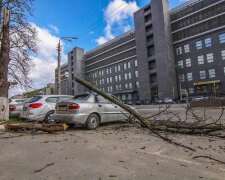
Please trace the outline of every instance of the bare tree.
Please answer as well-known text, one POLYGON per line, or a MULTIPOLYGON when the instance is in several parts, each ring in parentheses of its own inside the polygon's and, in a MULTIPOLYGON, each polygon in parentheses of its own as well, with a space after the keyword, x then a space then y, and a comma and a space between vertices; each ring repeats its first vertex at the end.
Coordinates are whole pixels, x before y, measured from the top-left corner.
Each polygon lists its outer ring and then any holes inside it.
POLYGON ((34 0, 0 0, 0 29, 1 27, 0 34, 0 62, 1 66, 0 71, 0 96, 8 98, 8 90, 10 85, 9 81, 16 82, 20 85, 25 88, 29 88, 31 81, 28 76, 28 73, 32 67, 33 63, 31 58, 32 54, 36 52, 37 48, 36 44, 37 38, 37 33, 35 28, 28 21, 28 17, 32 15, 32 9, 31 9, 34 0), (8 25, 7 30, 4 24, 4 16, 2 16, 3 12, 6 8, 9 12, 10 16, 8 25), (9 58, 6 57, 6 52, 8 50, 9 58), (8 43, 6 40, 8 37, 8 43), (8 34, 5 33, 8 31, 8 34))

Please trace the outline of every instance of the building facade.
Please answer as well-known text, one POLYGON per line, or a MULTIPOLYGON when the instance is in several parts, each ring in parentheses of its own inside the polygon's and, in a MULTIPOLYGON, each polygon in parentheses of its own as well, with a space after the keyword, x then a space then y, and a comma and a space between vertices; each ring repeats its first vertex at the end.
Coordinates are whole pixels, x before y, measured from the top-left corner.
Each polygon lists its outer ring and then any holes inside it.
MULTIPOLYGON (((69 89, 69 76, 68 63, 64 63, 66 64, 61 65, 60 69, 61 75, 61 94, 64 95, 71 94, 70 90, 69 89)), ((58 79, 58 72, 56 67, 55 72, 55 84, 56 84, 55 88, 55 92, 57 93, 58 79)))
POLYGON ((85 76, 86 80, 92 82, 102 90, 109 93, 113 94, 119 98, 123 100, 134 100, 139 99, 138 88, 139 90, 139 85, 138 76, 139 76, 137 59, 136 48, 135 34, 133 30, 132 30, 96 48, 86 53, 84 57, 85 76))
POLYGON ((171 10, 168 7, 168 0, 152 0, 149 4, 134 13, 134 18, 135 30, 132 30, 86 53, 83 48, 74 48, 68 55, 68 71, 69 75, 68 82, 69 86, 68 94, 77 94, 87 91, 74 81, 74 76, 79 76, 93 83, 104 91, 115 95, 123 100, 143 100, 155 97, 169 97, 175 99, 179 97, 200 95, 215 95, 217 96, 225 94, 225 0, 191 0, 171 10))
POLYGON ((196 0, 194 1, 190 1, 174 9, 170 12, 171 16, 171 24, 175 58, 176 62, 177 82, 179 85, 180 97, 187 93, 190 95, 215 95, 217 96, 225 94, 225 22, 225 0, 196 0))

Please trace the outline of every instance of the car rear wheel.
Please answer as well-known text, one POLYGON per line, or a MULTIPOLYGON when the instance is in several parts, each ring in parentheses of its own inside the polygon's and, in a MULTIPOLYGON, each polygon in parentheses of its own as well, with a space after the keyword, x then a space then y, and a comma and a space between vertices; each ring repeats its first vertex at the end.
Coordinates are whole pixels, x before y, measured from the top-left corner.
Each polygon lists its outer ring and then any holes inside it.
POLYGON ((49 112, 45 115, 44 122, 50 124, 55 124, 56 122, 52 117, 52 116, 54 113, 54 111, 51 111, 49 112))
POLYGON ((95 130, 99 125, 100 120, 98 115, 94 114, 93 114, 89 115, 89 116, 87 120, 86 127, 90 130, 95 130))

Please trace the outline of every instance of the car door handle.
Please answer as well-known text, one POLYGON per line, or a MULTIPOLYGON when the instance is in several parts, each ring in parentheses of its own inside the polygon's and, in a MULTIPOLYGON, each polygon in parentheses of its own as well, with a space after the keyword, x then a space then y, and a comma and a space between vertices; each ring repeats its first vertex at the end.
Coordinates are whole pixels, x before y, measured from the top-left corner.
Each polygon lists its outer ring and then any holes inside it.
POLYGON ((98 107, 102 107, 102 105, 98 105, 98 107))
POLYGON ((119 106, 114 106, 116 108, 119 106))

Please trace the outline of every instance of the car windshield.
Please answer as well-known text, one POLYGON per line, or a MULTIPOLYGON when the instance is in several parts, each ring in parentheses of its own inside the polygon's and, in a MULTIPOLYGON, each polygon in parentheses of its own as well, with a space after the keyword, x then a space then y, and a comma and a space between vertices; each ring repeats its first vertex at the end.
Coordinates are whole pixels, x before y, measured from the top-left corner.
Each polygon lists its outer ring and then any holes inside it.
POLYGON ((34 96, 28 101, 26 102, 28 103, 32 103, 37 101, 41 99, 43 97, 41 96, 34 96))

